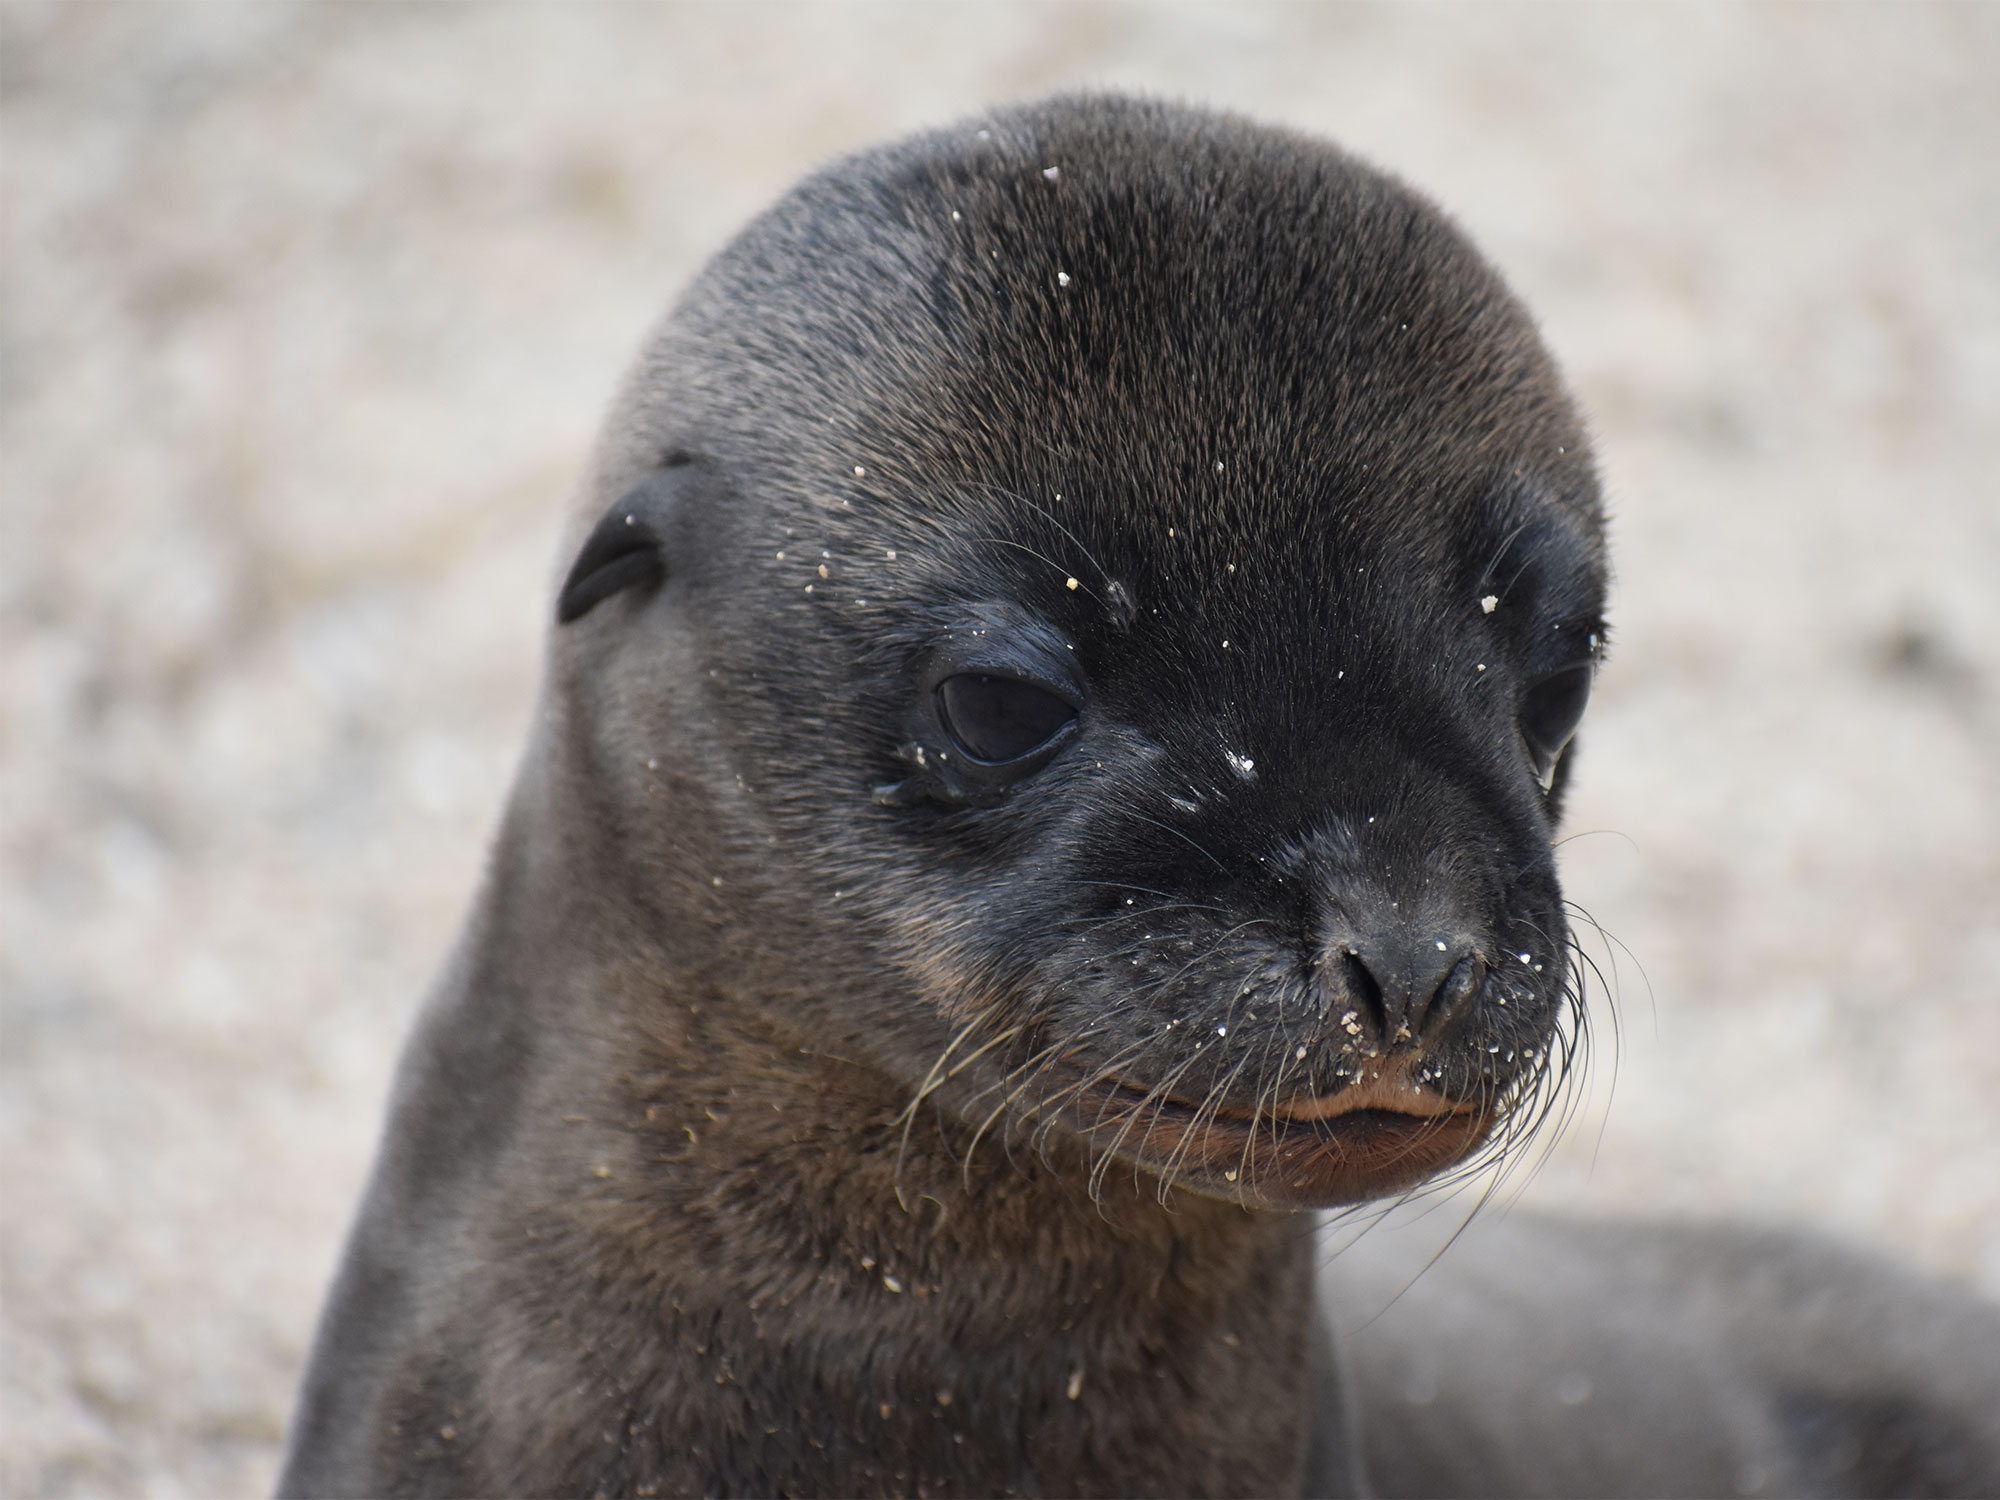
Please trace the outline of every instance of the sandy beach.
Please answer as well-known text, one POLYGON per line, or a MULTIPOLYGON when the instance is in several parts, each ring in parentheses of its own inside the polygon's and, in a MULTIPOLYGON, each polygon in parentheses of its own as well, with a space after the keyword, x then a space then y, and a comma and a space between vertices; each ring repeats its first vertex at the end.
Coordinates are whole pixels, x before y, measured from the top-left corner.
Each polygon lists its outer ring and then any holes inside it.
POLYGON ((1616 526, 1615 647, 1586 724, 1563 861, 1568 892, 1603 928, 1590 1076, 1577 1119, 1541 1168, 1498 1196, 1589 1213, 1729 1215, 1808 1226, 2000 1295, 2000 98, 2000 6, 75 4, 0 2, 0 1288, 0 1494, 241 1496, 269 1490, 311 1325, 368 1164, 397 1047, 468 901, 526 729, 556 566, 555 535, 603 405, 646 328, 709 252, 807 168, 866 142, 1059 88, 1124 87, 1203 100, 1334 137, 1428 191, 1460 219, 1537 312, 1594 422, 1616 526))

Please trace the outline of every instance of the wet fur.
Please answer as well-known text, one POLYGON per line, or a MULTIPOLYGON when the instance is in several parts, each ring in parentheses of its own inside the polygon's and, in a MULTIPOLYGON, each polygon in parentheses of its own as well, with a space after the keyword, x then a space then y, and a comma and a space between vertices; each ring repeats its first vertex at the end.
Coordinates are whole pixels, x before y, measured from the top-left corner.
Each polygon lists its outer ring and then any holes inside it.
POLYGON ((1532 1125, 1578 1042, 1577 972, 1550 849, 1568 757, 1546 784, 1525 761, 1516 716, 1527 683, 1601 643, 1605 565, 1596 484, 1578 419, 1525 314, 1454 227, 1411 191, 1319 142, 1176 106, 1063 99, 853 157, 807 180, 718 257, 656 333, 611 415, 577 519, 536 730, 473 917, 406 1054, 379 1163, 314 1350, 282 1489, 293 1494, 1271 1494, 1349 1490, 1363 1476, 1314 1296, 1314 1205, 1397 1190, 1532 1125), (938 757, 923 673, 993 643, 1074 657, 1085 698, 1074 741, 1041 772, 994 794, 938 757), (1441 1125, 1326 1145, 1280 1116, 1290 1100, 1326 1097, 1403 1062, 1476 1125, 1446 1150, 1441 1125), (1477 994, 1443 1015, 1430 933, 1481 960, 1477 994))

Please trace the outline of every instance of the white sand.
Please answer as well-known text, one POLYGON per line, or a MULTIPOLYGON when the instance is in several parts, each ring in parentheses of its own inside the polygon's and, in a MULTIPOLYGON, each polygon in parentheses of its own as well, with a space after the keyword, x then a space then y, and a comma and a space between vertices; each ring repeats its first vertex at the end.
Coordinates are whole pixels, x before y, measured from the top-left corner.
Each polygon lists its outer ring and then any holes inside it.
POLYGON ((828 153, 1024 93, 1099 81, 1209 99, 1334 135, 1425 186, 1460 215, 1538 311, 1596 418, 1619 525, 1617 643, 1586 736, 1573 822, 1569 887, 1621 942, 1623 1058, 1608 1126, 1588 1118, 1530 1190, 1538 1201, 1750 1214, 1817 1225, 2000 1290, 2000 180, 2000 8, 536 7, 8 4, 0 12, 5 364, 0 386, 0 949, 4 1323, 0 1493, 235 1494, 267 1487, 311 1321, 366 1164, 395 1047, 468 895, 522 736, 553 568, 554 522, 610 386, 665 299, 743 218, 828 153))

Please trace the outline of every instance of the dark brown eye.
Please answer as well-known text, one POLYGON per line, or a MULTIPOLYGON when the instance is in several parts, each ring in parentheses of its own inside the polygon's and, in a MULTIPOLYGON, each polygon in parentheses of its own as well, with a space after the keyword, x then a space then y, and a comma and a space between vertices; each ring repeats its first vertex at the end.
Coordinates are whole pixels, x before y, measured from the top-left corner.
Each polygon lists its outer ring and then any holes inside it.
POLYGON ((976 760, 994 765, 1019 760, 1043 746, 1077 717, 1074 706, 1052 693, 1020 680, 963 672, 946 679, 937 689, 940 713, 944 726, 961 751, 976 760))
POLYGON ((1592 666, 1586 662, 1551 673, 1531 685, 1524 698, 1519 720, 1520 728, 1539 772, 1545 776, 1574 734, 1587 704, 1592 678, 1592 666))

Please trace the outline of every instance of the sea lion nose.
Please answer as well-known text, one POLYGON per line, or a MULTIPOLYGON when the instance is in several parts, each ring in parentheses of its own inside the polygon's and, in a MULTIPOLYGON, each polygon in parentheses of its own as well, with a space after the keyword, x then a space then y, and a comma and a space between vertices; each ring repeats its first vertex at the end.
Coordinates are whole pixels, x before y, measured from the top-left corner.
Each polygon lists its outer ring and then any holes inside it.
POLYGON ((1322 976, 1332 1001, 1327 1014, 1329 1029, 1358 1040, 1369 1054, 1434 1038, 1473 1001, 1486 977, 1486 964, 1469 939, 1390 930, 1343 935, 1329 952, 1322 976))

